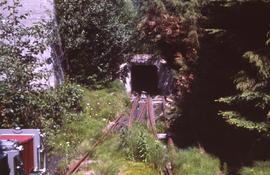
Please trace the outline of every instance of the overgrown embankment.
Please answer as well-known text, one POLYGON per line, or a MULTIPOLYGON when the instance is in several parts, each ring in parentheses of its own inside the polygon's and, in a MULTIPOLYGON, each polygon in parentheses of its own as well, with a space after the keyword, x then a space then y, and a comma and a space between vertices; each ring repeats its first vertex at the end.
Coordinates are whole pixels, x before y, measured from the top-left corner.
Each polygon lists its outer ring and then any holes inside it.
POLYGON ((119 83, 112 83, 111 88, 107 89, 99 90, 90 90, 81 86, 78 86, 82 92, 82 97, 79 102, 81 107, 81 111, 75 114, 77 116, 70 120, 66 121, 58 133, 54 135, 50 135, 48 142, 48 146, 53 149, 50 152, 52 158, 61 157, 60 170, 64 170, 67 167, 71 160, 80 154, 90 151, 92 146, 103 133, 103 130, 108 123, 108 122, 113 120, 117 116, 121 114, 126 112, 129 102, 125 94, 121 89, 119 83))
POLYGON ((90 153, 91 163, 84 166, 77 174, 82 174, 92 172, 96 174, 109 175, 119 174, 128 175, 144 175, 145 173, 155 175, 163 172, 166 163, 171 162, 174 174, 192 174, 196 175, 200 172, 211 175, 219 172, 219 161, 211 156, 201 152, 197 149, 183 150, 179 150, 173 147, 166 148, 165 143, 158 141, 148 129, 144 125, 136 123, 131 129, 123 128, 119 132, 111 133, 104 139, 103 137, 106 126, 122 113, 129 113, 130 101, 126 96, 119 83, 113 83, 112 87, 101 90, 89 90, 85 88, 79 88, 83 91, 82 108, 82 112, 78 114, 76 119, 68 122, 61 128, 61 132, 54 136, 50 137, 49 144, 53 149, 50 153, 52 157, 61 157, 61 161, 58 164, 58 171, 64 171, 73 159, 86 152, 90 153), (96 142, 100 143, 94 148, 93 146, 96 142))
MULTIPOLYGON (((269 160, 269 114, 270 65, 269 60, 269 23, 270 9, 268 1, 252 0, 215 0, 211 1, 197 0, 184 1, 170 0, 120 0, 116 3, 112 0, 58 0, 57 5, 58 18, 65 56, 63 62, 66 72, 74 81, 47 91, 38 90, 43 84, 36 84, 36 90, 31 82, 35 79, 41 80, 47 76, 40 74, 34 74, 36 60, 36 54, 43 51, 47 46, 41 41, 48 39, 46 27, 37 25, 33 29, 20 24, 21 17, 26 19, 27 15, 19 16, 15 13, 17 7, 9 7, 11 14, 5 25, 1 25, 1 35, 4 42, 0 42, 1 70, 0 105, 1 127, 11 127, 16 124, 26 127, 38 127, 47 133, 47 148, 62 160, 60 168, 64 169, 69 162, 79 152, 90 151, 97 162, 90 165, 89 169, 101 174, 134 173, 157 173, 164 164, 164 160, 171 160, 174 173, 199 174, 216 174, 220 162, 197 150, 175 151, 173 155, 158 142, 141 125, 113 136, 94 150, 90 147, 102 134, 102 129, 120 113, 127 110, 129 101, 121 90, 114 85, 108 89, 104 89, 116 76, 118 67, 124 60, 123 54, 151 53, 164 56, 172 69, 175 80, 173 95, 179 110, 170 111, 176 118, 172 132, 178 147, 200 146, 219 157, 224 171, 228 168, 228 174, 236 174, 242 166, 251 165, 256 160, 269 160), (25 39, 27 37, 39 36, 40 40, 33 46, 25 39), (85 84, 99 90, 90 90, 77 85, 73 82, 85 84), (15 36, 20 38, 17 43, 12 40, 15 36), (21 47, 28 49, 30 53, 26 54, 21 47), (108 158, 115 157, 113 162, 108 158)), ((244 174, 269 173, 269 164, 261 161, 254 169, 246 167, 238 172, 244 174)))
MULTIPOLYGON (((229 167, 228 174, 236 174, 243 165, 252 165, 255 160, 269 160, 270 151, 269 146, 269 131, 264 126, 269 127, 268 115, 269 109, 269 44, 267 44, 269 25, 269 21, 265 18, 270 16, 270 7, 269 2, 261 1, 220 1, 205 2, 201 7, 202 18, 199 21, 199 25, 203 34, 200 40, 200 50, 196 74, 198 78, 193 85, 192 93, 188 96, 183 108, 184 109, 183 116, 175 124, 175 136, 180 146, 186 146, 192 144, 202 144, 208 152, 212 152, 220 158, 224 168, 229 167)), ((269 166, 267 169, 267 163, 261 163, 266 167, 260 166, 254 169, 254 174, 265 168, 265 172, 269 171, 269 166)), ((243 175, 249 171, 240 171, 243 175)))

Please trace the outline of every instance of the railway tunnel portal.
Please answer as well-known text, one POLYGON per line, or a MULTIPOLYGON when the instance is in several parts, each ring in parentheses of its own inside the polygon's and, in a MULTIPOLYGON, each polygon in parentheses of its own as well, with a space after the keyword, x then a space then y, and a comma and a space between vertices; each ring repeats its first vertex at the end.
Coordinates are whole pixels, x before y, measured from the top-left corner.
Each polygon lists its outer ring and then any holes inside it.
POLYGON ((172 91, 173 78, 172 73, 166 61, 159 56, 148 54, 136 54, 138 55, 128 56, 128 61, 120 66, 120 80, 124 83, 126 90, 129 94, 145 92, 150 95, 153 96, 159 95, 164 96, 171 95, 172 91))

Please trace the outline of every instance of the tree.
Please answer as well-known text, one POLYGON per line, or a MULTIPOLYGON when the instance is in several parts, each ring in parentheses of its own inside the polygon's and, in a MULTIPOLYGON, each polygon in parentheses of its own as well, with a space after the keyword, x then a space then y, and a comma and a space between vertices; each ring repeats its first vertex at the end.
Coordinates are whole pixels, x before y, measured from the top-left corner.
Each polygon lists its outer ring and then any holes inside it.
POLYGON ((28 14, 19 14, 18 9, 21 5, 19 1, 17 0, 11 5, 6 2, 1 2, 0 8, 6 13, 0 14, 0 65, 0 73, 1 77, 0 86, 0 97, 2 110, 1 111, 1 115, 4 119, 1 121, 7 125, 5 126, 10 126, 10 124, 21 123, 20 120, 24 120, 23 124, 28 120, 20 115, 28 116, 31 112, 27 110, 28 106, 24 104, 28 104, 32 97, 31 94, 37 92, 39 88, 44 85, 39 81, 46 78, 45 72, 37 71, 37 68, 43 65, 38 60, 38 55, 46 49, 47 42, 45 34, 47 33, 46 30, 45 25, 41 23, 28 27, 21 21, 27 18, 28 14))
POLYGON ((117 0, 118 1, 110 0, 58 0, 57 2, 56 0, 58 21, 60 26, 60 33, 62 40, 66 59, 65 64, 66 72, 78 82, 89 85, 93 87, 98 87, 105 84, 113 79, 114 74, 117 70, 120 63, 121 58, 127 51, 130 46, 130 41, 133 35, 135 27, 134 26, 134 20, 136 13, 133 9, 133 5, 131 1, 117 0))
POLYGON ((238 94, 232 96, 220 98, 215 101, 226 104, 230 106, 227 110, 221 111, 219 113, 226 121, 228 123, 239 128, 243 128, 252 131, 257 131, 260 135, 270 137, 270 64, 269 55, 265 55, 251 51, 247 51, 242 57, 251 65, 245 70, 239 71, 234 80, 236 88, 239 92, 238 94))
POLYGON ((248 43, 246 48, 241 46, 241 42, 234 41, 239 50, 243 50, 243 55, 242 57, 243 61, 238 73, 233 77, 235 88, 237 93, 227 97, 223 97, 215 100, 223 105, 222 109, 220 110, 219 115, 225 119, 227 123, 236 127, 237 128, 241 128, 250 131, 254 131, 258 133, 262 136, 270 137, 270 67, 269 36, 269 32, 266 34, 267 28, 264 26, 269 26, 269 21, 262 19, 260 19, 260 23, 256 23, 256 19, 264 17, 269 11, 269 1, 253 1, 247 0, 245 1, 225 1, 221 3, 217 1, 216 4, 220 3, 220 6, 231 8, 235 10, 243 8, 241 13, 247 13, 243 7, 249 10, 257 8, 257 12, 253 13, 259 15, 249 16, 249 20, 244 21, 242 30, 246 27, 249 32, 253 32, 255 36, 250 36, 250 38, 244 38, 248 43), (260 38, 259 32, 262 32, 266 37, 265 45, 263 45, 263 37, 260 38))
POLYGON ((0 3, 0 9, 6 13, 0 13, 0 119, 0 128, 9 128, 17 125, 28 128, 29 127, 36 127, 41 129, 50 128, 49 131, 59 128, 64 121, 64 117, 68 118, 66 114, 70 111, 74 111, 78 110, 78 105, 81 93, 78 88, 70 85, 61 86, 53 90, 49 89, 43 90, 47 86, 43 83, 50 72, 41 68, 46 60, 40 61, 40 55, 51 45, 54 40, 52 33, 50 22, 42 22, 29 26, 24 25, 24 20, 28 18, 29 13, 21 14, 17 11, 21 7, 20 0, 13 0, 14 4, 9 4, 5 1, 0 3))
POLYGON ((174 94, 181 101, 187 92, 190 92, 192 83, 195 77, 194 73, 196 69, 196 64, 198 56, 199 45, 198 38, 198 34, 197 21, 200 16, 198 8, 198 1, 184 1, 186 2, 170 0, 165 1, 159 0, 153 1, 138 1, 141 13, 142 19, 138 25, 140 45, 143 51, 159 54, 165 57, 165 58, 174 71, 175 75, 175 90, 174 94))

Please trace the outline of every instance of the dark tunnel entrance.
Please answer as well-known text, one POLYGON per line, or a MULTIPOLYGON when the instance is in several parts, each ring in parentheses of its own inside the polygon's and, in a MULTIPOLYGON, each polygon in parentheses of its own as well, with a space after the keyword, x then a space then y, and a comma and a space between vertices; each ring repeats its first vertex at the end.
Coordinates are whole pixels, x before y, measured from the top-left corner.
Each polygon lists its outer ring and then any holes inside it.
POLYGON ((152 65, 133 65, 131 68, 131 85, 132 91, 139 92, 144 91, 152 95, 156 95, 159 93, 158 84, 158 71, 156 66, 152 65))

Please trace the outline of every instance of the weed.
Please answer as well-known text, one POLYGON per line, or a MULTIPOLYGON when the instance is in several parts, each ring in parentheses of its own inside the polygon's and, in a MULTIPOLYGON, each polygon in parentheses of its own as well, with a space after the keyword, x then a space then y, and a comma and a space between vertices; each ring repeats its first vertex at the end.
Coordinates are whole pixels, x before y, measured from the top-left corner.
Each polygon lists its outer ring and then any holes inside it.
MULTIPOLYGON (((135 161, 135 157, 128 157, 126 151, 134 149, 128 144, 124 144, 127 146, 123 149, 122 136, 117 134, 116 134, 110 136, 107 140, 97 147, 93 155, 93 158, 99 161, 92 165, 92 169, 94 170, 97 175, 114 175, 118 174, 125 175, 155 175, 159 174, 159 172, 153 163, 143 161, 150 157, 149 150, 140 148, 136 150, 138 155, 132 155, 139 159, 135 161), (144 160, 139 155, 145 155, 144 160), (139 152, 142 151, 147 151, 148 152, 139 152)), ((133 140, 132 142, 138 144, 140 141, 133 140)), ((145 148, 145 145, 142 147, 145 148)))
POLYGON ((166 161, 166 150, 164 145, 163 145, 151 134, 149 132, 146 128, 146 126, 139 124, 135 124, 131 129, 124 131, 121 135, 121 149, 124 153, 129 159, 129 160, 140 161, 150 164, 154 165, 155 167, 156 168, 160 170, 164 168, 166 161))

